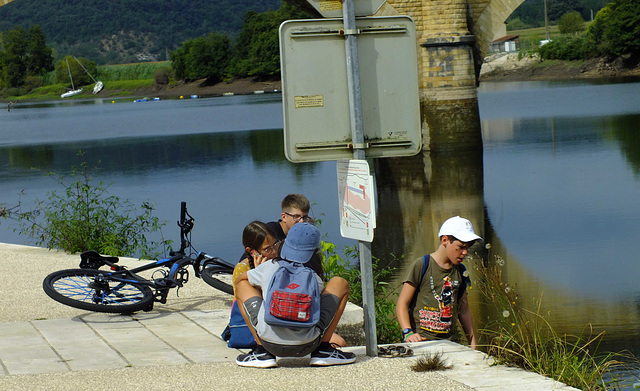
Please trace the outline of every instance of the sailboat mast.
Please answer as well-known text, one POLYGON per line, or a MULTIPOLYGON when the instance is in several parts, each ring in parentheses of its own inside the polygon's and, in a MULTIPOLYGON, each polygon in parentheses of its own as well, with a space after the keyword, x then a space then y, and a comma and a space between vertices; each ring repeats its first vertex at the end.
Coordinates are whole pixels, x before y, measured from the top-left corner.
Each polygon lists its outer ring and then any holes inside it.
POLYGON ((94 83, 98 83, 97 82, 93 77, 83 65, 74 55, 74 58, 83 69, 90 77, 94 82, 94 83))
POLYGON ((69 75, 72 86, 72 90, 75 90, 75 88, 71 74, 70 67, 68 61, 68 60, 69 59, 65 58, 67 65, 69 75))

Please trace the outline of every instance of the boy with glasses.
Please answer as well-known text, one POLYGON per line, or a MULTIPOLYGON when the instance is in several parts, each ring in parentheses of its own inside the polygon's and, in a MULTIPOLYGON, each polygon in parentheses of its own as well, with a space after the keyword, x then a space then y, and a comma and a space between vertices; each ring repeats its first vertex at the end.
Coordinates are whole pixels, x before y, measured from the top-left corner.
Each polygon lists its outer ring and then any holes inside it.
MULTIPOLYGON (((283 242, 287 236, 290 229, 296 224, 302 222, 309 222, 313 223, 313 219, 309 216, 310 206, 310 202, 304 195, 298 194, 289 194, 281 201, 281 215, 279 220, 265 223, 274 234, 278 242, 283 242)), ((320 256, 316 253, 308 263, 307 265, 312 269, 322 278, 324 278, 324 273, 320 256)))

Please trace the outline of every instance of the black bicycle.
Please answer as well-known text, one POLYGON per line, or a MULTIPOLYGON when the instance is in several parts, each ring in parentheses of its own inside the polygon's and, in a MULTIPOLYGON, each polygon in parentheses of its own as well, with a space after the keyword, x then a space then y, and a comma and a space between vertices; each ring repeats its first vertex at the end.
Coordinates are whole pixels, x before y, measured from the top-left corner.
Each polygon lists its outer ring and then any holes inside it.
POLYGON ((170 258, 163 259, 131 269, 117 264, 120 259, 110 256, 104 256, 94 251, 86 251, 81 254, 80 269, 61 270, 50 274, 43 280, 43 289, 48 296, 61 303, 73 307, 96 312, 117 313, 129 313, 152 310, 155 302, 165 303, 170 289, 182 287, 189 279, 189 265, 193 268, 195 276, 201 278, 212 287, 229 294, 233 294, 233 287, 222 276, 231 276, 235 265, 220 258, 210 256, 202 252, 196 253, 191 244, 191 231, 194 225, 194 218, 187 212, 186 203, 182 201, 178 225, 180 229, 180 250, 170 252, 170 258), (147 279, 137 274, 151 269, 158 269, 153 271, 151 279, 147 279), (109 268, 101 269, 104 265, 109 268))

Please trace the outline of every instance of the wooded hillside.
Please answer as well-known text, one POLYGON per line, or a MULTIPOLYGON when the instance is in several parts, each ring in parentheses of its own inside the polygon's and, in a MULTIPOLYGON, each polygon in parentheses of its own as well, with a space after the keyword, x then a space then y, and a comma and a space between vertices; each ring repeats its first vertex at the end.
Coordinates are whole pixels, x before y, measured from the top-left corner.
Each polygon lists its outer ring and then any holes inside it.
POLYGON ((40 25, 47 38, 47 45, 54 49, 54 56, 58 59, 68 54, 88 58, 100 64, 161 60, 168 59, 169 51, 177 48, 186 40, 206 35, 212 32, 221 32, 235 37, 241 29, 245 14, 249 10, 260 12, 279 9, 281 0, 143 0, 17 0, 0 7, 0 32, 12 29, 19 25, 27 29, 34 25, 40 25))

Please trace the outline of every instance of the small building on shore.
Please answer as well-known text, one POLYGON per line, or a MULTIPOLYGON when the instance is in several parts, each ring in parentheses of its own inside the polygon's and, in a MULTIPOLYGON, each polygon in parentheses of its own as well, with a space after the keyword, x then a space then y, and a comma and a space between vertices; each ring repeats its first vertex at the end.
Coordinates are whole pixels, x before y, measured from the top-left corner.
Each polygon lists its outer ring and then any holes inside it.
POLYGON ((516 52, 519 48, 519 35, 506 35, 502 37, 497 39, 491 42, 490 49, 491 53, 505 52, 509 53, 512 52, 516 52))

